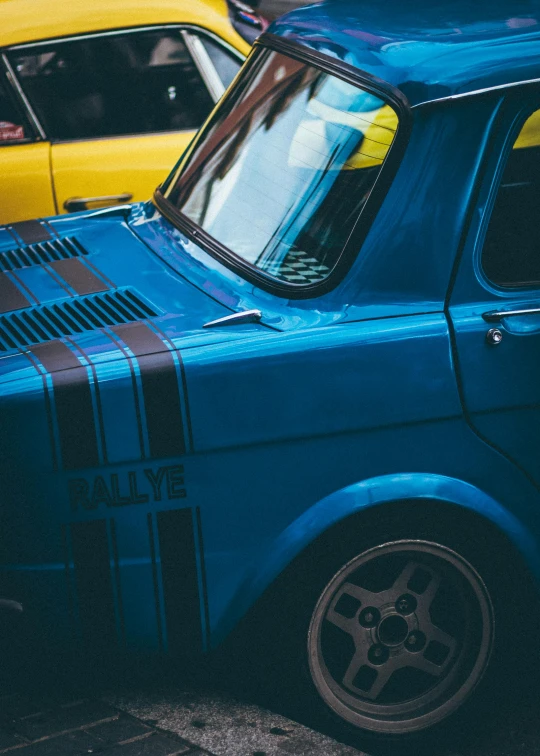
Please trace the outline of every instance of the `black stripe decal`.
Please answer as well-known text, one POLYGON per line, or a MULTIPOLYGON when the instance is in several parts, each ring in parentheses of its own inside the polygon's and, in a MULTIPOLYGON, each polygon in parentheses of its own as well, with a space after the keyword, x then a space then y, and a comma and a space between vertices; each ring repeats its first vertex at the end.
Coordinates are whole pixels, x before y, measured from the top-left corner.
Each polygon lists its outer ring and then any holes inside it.
POLYGON ((200 507, 196 507, 196 514, 198 537, 199 556, 201 573, 201 580, 203 595, 204 612, 205 616, 206 636, 205 635, 206 645, 206 650, 210 650, 210 622, 209 605, 207 591, 206 572, 204 548, 200 507))
POLYGON ((142 322, 115 327, 111 329, 129 348, 137 358, 141 378, 150 451, 150 456, 160 458, 185 454, 186 449, 183 428, 182 414, 176 365, 171 354, 158 335, 142 322))
POLYGON ((65 282, 61 278, 58 274, 57 275, 50 265, 44 264, 43 268, 49 275, 55 283, 63 289, 69 297, 75 296, 75 292, 67 286, 65 282))
POLYGON ((121 639, 125 645, 126 637, 125 622, 121 582, 120 575, 120 565, 115 520, 111 519, 110 523, 111 533, 111 541, 114 563, 114 576, 116 591, 118 610, 118 616, 119 622, 121 639))
POLYGON ((32 244, 50 240, 52 237, 48 230, 37 220, 30 220, 11 224, 11 230, 15 231, 24 244, 32 244))
POLYGON ((102 281, 78 258, 69 258, 62 260, 53 262, 49 265, 57 274, 61 276, 68 285, 79 295, 84 295, 106 291, 110 288, 102 281))
POLYGON ((4 313, 29 307, 31 303, 22 292, 8 276, 6 273, 0 272, 0 313, 4 313))
POLYGON ((61 525, 61 534, 64 557, 64 569, 66 589, 68 609, 70 621, 70 629, 73 637, 75 634, 75 629, 76 625, 75 620, 75 602, 74 598, 71 571, 71 563, 68 525, 61 525))
POLYGON ((158 531, 168 644, 169 653, 179 656, 202 650, 202 635, 198 578, 192 511, 187 508, 178 510, 159 512, 157 516, 157 527, 158 531))
POLYGON ((88 372, 69 348, 63 342, 56 340, 32 347, 31 352, 51 374, 52 378, 57 419, 60 437, 60 444, 63 467, 67 469, 98 466, 99 460, 95 421, 88 372))
POLYGON ((97 418, 99 437, 102 452, 100 462, 104 463, 108 463, 107 449, 103 416, 100 388, 97 376, 97 372, 94 364, 86 352, 75 342, 70 337, 65 337, 68 342, 81 354, 88 364, 92 373, 93 379, 93 383, 91 389, 93 388, 97 418))
POLYGON ((159 581, 157 563, 153 521, 153 517, 152 513, 147 513, 147 519, 151 559, 152 565, 152 573, 156 614, 156 620, 158 639, 158 645, 160 653, 164 652, 163 632, 161 612, 161 605, 159 589, 159 581))
POLYGON ((47 384, 46 373, 44 369, 31 353, 30 351, 23 352, 27 358, 41 377, 43 386, 45 406, 46 408, 47 421, 50 437, 50 441, 53 467, 54 471, 58 469, 58 460, 57 443, 55 437, 53 421, 53 413, 51 403, 51 398, 49 394, 49 388, 47 384))
POLYGON ((116 630, 113 589, 111 573, 106 520, 96 520, 94 521, 71 524, 72 549, 75 572, 75 579, 78 601, 79 616, 83 638, 88 643, 94 647, 110 646, 116 639, 116 630))
POLYGON ((187 429, 189 448, 188 446, 189 451, 194 451, 193 439, 193 435, 190 412, 188 390, 185 369, 181 353, 176 348, 174 344, 162 329, 155 323, 152 323, 155 329, 161 337, 164 342, 169 345, 171 350, 176 350, 176 354, 180 368, 185 411, 185 417, 187 429))

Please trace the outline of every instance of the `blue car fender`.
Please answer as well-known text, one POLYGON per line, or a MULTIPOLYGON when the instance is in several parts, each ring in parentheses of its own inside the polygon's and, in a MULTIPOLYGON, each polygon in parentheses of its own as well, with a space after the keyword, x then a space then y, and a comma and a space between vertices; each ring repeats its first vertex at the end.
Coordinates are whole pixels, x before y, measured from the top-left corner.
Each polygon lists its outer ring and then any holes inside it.
POLYGON ((413 501, 427 501, 455 506, 469 511, 490 522, 509 539, 533 575, 538 579, 540 575, 540 554, 536 543, 526 525, 493 497, 470 483, 452 477, 429 473, 401 473, 378 476, 355 483, 324 497, 303 513, 278 535, 265 555, 265 559, 251 572, 243 583, 228 611, 213 633, 213 645, 217 645, 230 631, 239 617, 246 613, 253 604, 293 560, 328 530, 349 517, 374 508, 401 501, 409 505, 413 501))

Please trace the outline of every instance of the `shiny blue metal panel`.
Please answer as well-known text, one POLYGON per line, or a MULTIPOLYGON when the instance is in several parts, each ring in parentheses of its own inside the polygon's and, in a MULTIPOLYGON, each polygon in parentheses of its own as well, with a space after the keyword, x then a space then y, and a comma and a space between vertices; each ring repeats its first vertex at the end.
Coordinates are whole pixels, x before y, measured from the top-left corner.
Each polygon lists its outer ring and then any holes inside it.
POLYGON ((194 433, 194 448, 198 451, 321 436, 421 421, 458 415, 461 411, 453 374, 446 321, 442 314, 362 322, 285 334, 257 336, 236 343, 233 350, 226 345, 190 349, 184 356, 194 433))
MULTIPOLYGON (((511 99, 499 113, 496 130, 487 150, 485 173, 479 191, 477 212, 472 216, 450 301, 450 313, 456 348, 456 358, 464 406, 471 424, 485 440, 504 453, 540 486, 540 445, 538 435, 540 392, 537 378, 540 365, 540 317, 533 315, 513 317, 492 323, 487 323, 481 315, 494 310, 526 310, 540 306, 540 294, 537 286, 504 288, 491 283, 483 273, 481 259, 484 240, 502 173, 518 132, 526 116, 540 106, 539 96, 532 93, 511 99), (503 340, 498 348, 486 342, 487 331, 494 326, 502 330, 503 340)), ((510 226, 514 220, 509 216, 506 221, 510 226)))
POLYGON ((501 0, 487 4, 456 2, 433 3, 428 0, 407 4, 393 0, 384 4, 354 0, 328 0, 323 3, 298 9, 276 21, 269 31, 344 61, 400 88, 412 105, 456 94, 538 78, 540 73, 537 51, 540 38, 540 8, 537 2, 501 0))
MULTIPOLYGON (((417 111, 408 151, 356 262, 340 285, 317 300, 289 301, 259 290, 216 261, 146 205, 126 210, 79 214, 49 221, 58 234, 79 237, 95 275, 111 289, 128 286, 153 305, 157 314, 130 325, 108 326, 71 337, 40 352, 43 359, 54 359, 51 368, 29 366, 28 357, 12 353, 0 360, 3 435, 0 462, 2 516, 13 536, 3 552, 5 583, 19 585, 33 619, 64 643, 71 627, 79 639, 84 633, 79 620, 93 606, 83 562, 85 532, 99 535, 102 550, 95 569, 107 592, 108 631, 119 648, 157 652, 169 648, 168 630, 180 627, 169 585, 183 568, 160 529, 158 515, 168 512, 192 558, 190 597, 193 636, 210 630, 213 645, 220 641, 290 560, 333 524, 362 509, 417 498, 441 502, 471 509, 507 532, 537 574, 540 495, 513 463, 481 439, 463 415, 462 400, 483 396, 485 376, 497 372, 496 355, 478 370, 477 324, 468 343, 468 322, 499 296, 492 292, 470 299, 471 278, 478 292, 477 273, 465 259, 456 291, 459 325, 458 365, 469 365, 469 379, 459 393, 444 303, 486 145, 501 101, 493 99, 417 111), (203 324, 234 311, 255 307, 263 311, 263 324, 205 330, 203 324), (73 432, 82 447, 67 465, 66 442, 73 432), (93 462, 81 441, 90 438, 93 462), (165 545, 166 574, 159 547, 165 545)), ((420 72, 407 89, 410 96, 464 87, 463 68, 475 48, 474 81, 499 76, 500 67, 491 68, 488 37, 494 48, 527 52, 526 31, 502 33, 500 19, 490 18, 482 41, 469 16, 460 39, 451 31, 441 44, 453 47, 443 60, 433 58, 435 41, 424 51, 424 28, 400 45, 391 37, 376 39, 376 18, 366 13, 367 33, 344 23, 345 3, 301 11, 275 28, 339 57, 341 44, 348 44, 347 61, 363 61, 381 74, 420 72), (312 25, 322 17, 333 22, 315 35, 312 25)), ((30 293, 41 303, 58 295, 40 268, 28 269, 24 274, 30 293)), ((525 393, 535 390, 528 374, 510 374, 525 393)), ((396 27, 408 11, 395 7, 396 27)), ((484 407, 491 411, 500 386, 484 407)), ((57 301, 76 298, 64 290, 57 301)))
POLYGON ((213 645, 218 644, 265 589, 289 563, 322 533, 339 521, 368 507, 377 507, 389 502, 402 501, 405 513, 408 501, 422 499, 431 501, 425 517, 437 519, 437 501, 451 503, 478 513, 507 533, 536 575, 540 578, 540 566, 537 540, 532 534, 539 531, 539 494, 510 463, 477 438, 461 418, 443 422, 419 424, 333 436, 330 445, 327 438, 307 439, 213 453, 204 459, 198 455, 188 462, 190 492, 203 502, 202 507, 213 645), (490 470, 490 479, 479 476, 477 470, 490 470))

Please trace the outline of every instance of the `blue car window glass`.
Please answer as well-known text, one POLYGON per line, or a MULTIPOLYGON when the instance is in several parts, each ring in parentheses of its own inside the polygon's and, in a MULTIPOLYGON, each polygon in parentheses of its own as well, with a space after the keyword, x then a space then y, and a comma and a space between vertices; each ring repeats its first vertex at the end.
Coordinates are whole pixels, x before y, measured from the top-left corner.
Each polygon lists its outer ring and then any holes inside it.
POLYGON ((238 72, 242 64, 241 60, 225 49, 217 42, 201 34, 200 38, 225 88, 229 86, 238 72))
POLYGON ((514 144, 506 165, 498 191, 485 240, 482 255, 482 264, 486 277, 497 285, 513 287, 540 285, 540 234, 538 220, 540 209, 540 110, 537 110, 527 119, 514 144))
POLYGON ((150 133, 198 128, 211 110, 214 103, 198 72, 179 32, 159 30, 91 37, 35 47, 11 53, 11 63, 27 96, 44 126, 47 135, 54 140, 64 140, 150 133))
POLYGON ((26 119, 21 110, 16 104, 15 100, 2 81, 0 79, 0 146, 26 141, 32 136, 26 119))
POLYGON ((185 216, 223 246, 256 268, 283 282, 296 285, 312 285, 325 279, 335 266, 369 196, 396 135, 398 124, 397 113, 388 103, 359 87, 304 63, 275 52, 267 51, 243 75, 240 84, 226 100, 180 168, 178 178, 168 184, 167 198, 185 216))

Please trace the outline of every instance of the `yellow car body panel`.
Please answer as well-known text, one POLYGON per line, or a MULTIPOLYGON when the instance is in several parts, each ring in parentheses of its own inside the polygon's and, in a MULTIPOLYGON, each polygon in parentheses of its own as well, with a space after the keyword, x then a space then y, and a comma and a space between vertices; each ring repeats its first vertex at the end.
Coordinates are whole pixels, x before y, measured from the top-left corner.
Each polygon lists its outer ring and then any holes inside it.
MULTIPOLYGON (((65 142, 52 145, 52 163, 58 212, 65 212, 64 202, 82 196, 80 187, 84 187, 85 198, 101 196, 113 196, 128 193, 134 202, 149 199, 149 185, 152 191, 163 181, 189 144, 195 132, 184 131, 129 137, 121 137, 88 141, 65 142)), ((92 203, 93 208, 111 203, 92 203)))
POLYGON ((194 24, 215 33, 242 53, 247 54, 249 46, 237 33, 229 22, 226 0, 99 0, 63 2, 56 0, 0 0, 0 43, 2 47, 99 31, 165 24, 194 24))
MULTIPOLYGON (((74 197, 99 197, 129 193, 135 201, 148 199, 170 171, 194 135, 194 131, 175 132, 85 139, 53 143, 43 141, 30 144, 0 144, 0 223, 65 212, 64 202, 74 197)), ((0 49, 63 38, 74 38, 90 33, 170 25, 193 26, 216 35, 242 55, 247 55, 251 47, 235 30, 230 22, 226 0, 95 0, 88 3, 53 0, 0 0, 0 49)))
POLYGON ((15 145, 0 148, 0 218, 5 217, 10 220, 18 220, 27 218, 29 210, 35 215, 44 216, 53 215, 56 211, 50 176, 50 145, 45 142, 15 145))

